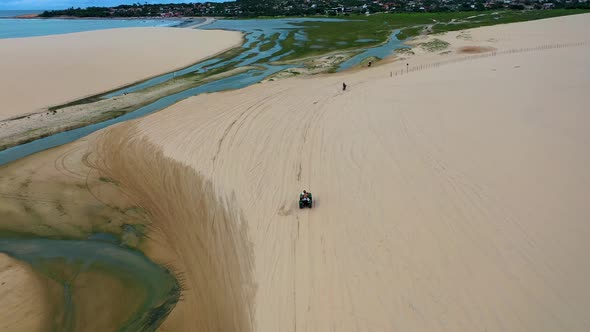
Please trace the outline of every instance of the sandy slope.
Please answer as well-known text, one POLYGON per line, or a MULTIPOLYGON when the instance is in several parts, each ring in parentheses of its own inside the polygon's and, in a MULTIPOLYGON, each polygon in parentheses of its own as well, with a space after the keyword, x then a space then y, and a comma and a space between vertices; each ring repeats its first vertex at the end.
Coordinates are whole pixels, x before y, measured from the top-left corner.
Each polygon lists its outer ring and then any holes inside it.
POLYGON ((3 106, 0 110, 0 120, 7 118, 38 111, 43 108, 106 91, 179 68, 187 66, 209 56, 235 46, 241 42, 241 34, 237 32, 165 28, 126 28, 49 36, 0 40, 0 67, 2 88, 0 94, 3 106))
POLYGON ((2 301, 3 310, 0 311, 0 331, 24 331, 38 331, 42 330, 47 326, 51 319, 51 308, 46 305, 46 291, 44 288, 44 278, 35 274, 29 266, 0 253, 0 298, 2 301))
POLYGON ((406 65, 395 63, 351 74, 259 84, 243 90, 195 97, 153 115, 101 133, 98 150, 104 171, 127 187, 155 217, 162 239, 149 254, 170 264, 172 258, 158 253, 158 245, 174 252, 174 267, 182 272, 187 290, 169 322, 169 330, 190 330, 333 331, 589 331, 590 267, 588 260, 590 169, 587 93, 590 87, 590 49, 589 44, 504 54, 510 47, 532 47, 561 42, 560 36, 568 36, 567 42, 587 42, 590 14, 469 31, 474 40, 494 37, 498 56, 462 61, 392 77, 388 74, 406 65), (296 199, 301 188, 311 190, 316 200, 314 210, 298 210, 296 199), (503 42, 502 32, 511 30, 509 41, 503 42), (339 91, 343 80, 350 85, 346 92, 339 91), (532 37, 541 26, 543 38, 532 37), (225 289, 214 294, 208 288, 225 289))

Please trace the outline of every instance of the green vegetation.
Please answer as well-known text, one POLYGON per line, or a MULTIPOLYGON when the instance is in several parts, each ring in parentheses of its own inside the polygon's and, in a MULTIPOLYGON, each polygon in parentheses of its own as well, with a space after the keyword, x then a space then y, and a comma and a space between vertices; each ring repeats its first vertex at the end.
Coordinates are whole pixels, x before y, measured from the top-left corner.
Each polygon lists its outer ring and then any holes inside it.
POLYGON ((277 52, 272 54, 271 57, 274 57, 282 55, 287 53, 296 48, 296 44, 295 33, 294 31, 291 31, 287 36, 285 39, 280 42, 281 48, 281 50, 277 52))
POLYGON ((420 35, 424 30, 424 26, 415 26, 411 27, 402 29, 398 35, 397 34, 397 39, 404 40, 413 36, 415 36, 420 35))
POLYGON ((363 16, 350 16, 348 21, 324 21, 322 22, 312 21, 297 23, 305 32, 307 39, 296 43, 294 36, 290 36, 292 40, 287 39, 281 44, 285 53, 292 49, 295 51, 288 55, 285 60, 314 56, 332 52, 338 50, 352 49, 371 46, 386 41, 389 36, 394 29, 389 22, 381 17, 389 17, 394 15, 385 14, 387 15, 363 16), (363 42, 358 40, 365 40, 370 39, 375 41, 369 42, 363 42))
POLYGON ((421 47, 427 51, 432 52, 441 51, 445 49, 449 46, 449 43, 445 41, 436 38, 431 41, 425 43, 421 43, 420 46, 421 47))
POLYGON ((270 50, 270 49, 276 45, 276 42, 279 37, 279 33, 275 33, 269 38, 268 42, 264 43, 265 44, 260 45, 259 50, 262 52, 270 50))
POLYGON ((369 16, 361 15, 352 15, 345 17, 346 21, 335 20, 331 21, 309 21, 294 24, 303 28, 307 38, 303 41, 297 41, 293 32, 281 42, 282 50, 274 55, 278 55, 293 51, 283 60, 292 60, 321 55, 337 51, 343 51, 369 47, 385 42, 394 30, 400 29, 399 39, 404 39, 423 34, 437 33, 498 24, 535 20, 546 18, 590 12, 590 10, 582 9, 557 9, 555 10, 535 10, 527 11, 501 10, 496 12, 486 11, 479 11, 422 13, 381 13, 369 16))

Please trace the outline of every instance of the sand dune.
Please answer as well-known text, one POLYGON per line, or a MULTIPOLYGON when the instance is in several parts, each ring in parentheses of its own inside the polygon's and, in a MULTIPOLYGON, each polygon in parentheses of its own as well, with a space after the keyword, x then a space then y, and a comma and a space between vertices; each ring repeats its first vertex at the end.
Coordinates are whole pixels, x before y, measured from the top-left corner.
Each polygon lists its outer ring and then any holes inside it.
MULTIPOLYGON (((147 209, 158 224, 148 254, 180 271, 187 291, 163 329, 171 331, 203 329, 277 331, 588 331, 590 298, 588 253, 590 169, 587 92, 590 86, 589 14, 570 17, 469 30, 471 41, 460 40, 446 57, 435 55, 413 56, 412 65, 425 64, 406 74, 389 77, 406 66, 404 60, 353 73, 259 84, 242 90, 197 96, 150 116, 101 132, 92 147, 98 166, 147 209), (493 42, 497 55, 426 66, 430 62, 459 58, 457 47, 482 47, 493 42), (296 197, 302 188, 312 191, 316 200, 314 209, 299 210, 296 197), (346 92, 340 91, 343 80, 350 85, 346 92), (531 49, 506 52, 514 47, 531 49)), ((455 33, 440 37, 457 40, 455 33)))
MULTIPOLYGON (((14 228, 65 233, 116 229, 127 217, 115 214, 117 204, 143 207, 152 220, 147 237, 139 246, 153 259, 174 269, 184 288, 182 299, 159 330, 163 331, 589 331, 590 323, 586 310, 590 305, 590 265, 587 261, 590 209, 586 201, 590 194, 589 116, 586 97, 590 82, 589 14, 547 20, 475 29, 435 37, 451 41, 450 54, 419 53, 396 62, 342 74, 270 82, 235 91, 197 96, 141 119, 117 125, 74 143, 39 153, 3 167, 5 195, 3 224, 11 222, 14 228), (302 188, 314 192, 315 208, 299 210, 297 195, 302 188), (459 53, 462 47, 493 47, 495 51, 476 55, 459 53), (44 215, 50 227, 38 227, 27 214, 44 215), (350 88, 340 91, 343 80, 350 88)), ((26 331, 42 325, 48 314, 31 296, 47 288, 27 268, 1 255, 0 277, 18 283, 9 289, 25 292, 17 297, 2 292, 2 303, 15 309, 1 320, 26 331), (22 320, 31 311, 35 319, 22 320)))
POLYGON ((0 98, 4 106, 0 109, 0 120, 38 111, 46 107, 57 105, 106 91, 190 65, 210 56, 241 44, 241 36, 239 32, 167 28, 125 28, 48 36, 0 40, 0 70, 4 84, 0 90, 0 98))

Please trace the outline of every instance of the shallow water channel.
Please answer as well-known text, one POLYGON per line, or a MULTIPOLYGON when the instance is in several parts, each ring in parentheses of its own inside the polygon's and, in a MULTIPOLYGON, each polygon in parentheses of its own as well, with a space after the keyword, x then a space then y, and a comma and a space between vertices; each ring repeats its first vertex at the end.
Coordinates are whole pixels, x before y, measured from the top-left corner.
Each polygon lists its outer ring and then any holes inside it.
MULTIPOLYGON (((0 251, 19 260, 27 262, 38 272, 63 285, 64 307, 55 309, 62 318, 57 324, 56 328, 61 331, 74 331, 76 306, 81 304, 74 301, 76 279, 79 274, 99 271, 117 279, 126 280, 133 280, 133 287, 139 288, 144 300, 117 331, 151 331, 157 328, 178 300, 180 293, 180 287, 172 274, 167 270, 154 263, 141 253, 119 245, 110 239, 109 235, 101 235, 92 240, 13 239, 0 239, 0 251)), ((122 301, 125 294, 109 294, 122 301)), ((109 289, 99 290, 109 293, 109 289)), ((93 301, 87 297, 85 301, 93 301)))

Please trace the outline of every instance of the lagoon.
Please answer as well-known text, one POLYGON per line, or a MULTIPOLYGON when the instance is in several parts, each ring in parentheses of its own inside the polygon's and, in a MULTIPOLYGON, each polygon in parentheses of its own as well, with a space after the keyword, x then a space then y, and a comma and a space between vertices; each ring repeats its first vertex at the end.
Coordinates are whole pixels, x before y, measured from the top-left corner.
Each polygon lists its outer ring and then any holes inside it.
MULTIPOLYGON (((60 331, 74 331, 74 322, 76 318, 76 307, 88 304, 75 302, 82 300, 92 304, 93 298, 82 298, 75 293, 83 290, 76 287, 76 280, 81 273, 95 273, 106 274, 127 283, 131 282, 130 287, 140 290, 143 295, 143 301, 130 314, 126 321, 119 327, 118 331, 153 331, 160 325, 179 299, 180 293, 180 286, 174 276, 169 270, 154 263, 140 252, 129 248, 124 245, 97 240, 67 240, 12 238, 0 238, 0 251, 14 258, 28 263, 38 272, 55 281, 63 286, 64 308, 55 308, 57 314, 55 323, 60 331)), ((108 294, 114 297, 124 296, 127 294, 108 294)), ((114 308, 102 308, 109 310, 117 310, 114 308)), ((94 287, 91 285, 86 285, 82 287, 94 287)), ((104 289, 107 294, 110 290, 104 289)))
POLYGON ((30 19, 8 18, 0 18, 0 39, 30 37, 50 35, 98 30, 118 28, 143 27, 164 27, 179 25, 182 21, 178 20, 152 19, 30 19))

